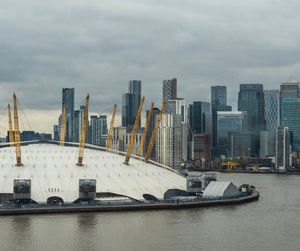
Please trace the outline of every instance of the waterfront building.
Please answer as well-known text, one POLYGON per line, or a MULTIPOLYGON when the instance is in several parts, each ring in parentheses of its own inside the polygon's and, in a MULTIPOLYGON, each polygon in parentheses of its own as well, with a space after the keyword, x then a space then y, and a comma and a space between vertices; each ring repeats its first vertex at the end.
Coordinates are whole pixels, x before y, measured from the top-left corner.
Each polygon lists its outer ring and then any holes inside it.
POLYGON ((181 131, 182 133, 181 118, 181 114, 163 114, 160 125, 158 131, 156 141, 157 142, 156 146, 157 162, 164 164, 173 168, 179 168, 182 160, 182 141, 181 143, 182 138, 181 131))
POLYGON ((292 134, 292 151, 300 151, 300 98, 284 98, 281 103, 281 126, 284 127, 288 127, 289 130, 292 134))
POLYGON ((274 157, 275 155, 275 151, 276 137, 276 130, 271 130, 273 131, 261 131, 260 134, 260 156, 261 158, 270 157, 274 157))
POLYGON ((228 111, 218 111, 217 114, 217 135, 218 155, 228 155, 229 147, 229 137, 230 133, 241 133, 246 130, 244 130, 247 122, 246 117, 246 112, 240 111, 234 111, 236 112, 228 111))
POLYGON ((280 124, 280 94, 279 90, 264 90, 265 108, 265 112, 266 130, 269 131, 274 131, 277 129, 280 124))
POLYGON ((253 142, 256 146, 252 148, 253 152, 250 154, 253 156, 259 156, 259 143, 260 131, 265 130, 265 108, 264 99, 263 84, 240 84, 240 89, 238 99, 238 110, 247 112, 247 127, 248 133, 252 135, 253 139, 253 142))
POLYGON ((137 112, 141 101, 141 81, 139 80, 130 80, 128 84, 128 93, 124 93, 122 96, 122 126, 124 127, 128 127, 126 126, 132 127, 134 124, 136 117, 137 112))
POLYGON ((177 80, 178 79, 174 78, 170 80, 163 80, 162 85, 162 100, 166 99, 164 98, 171 99, 177 99, 177 80))
POLYGON ((275 166, 276 170, 280 172, 286 172, 289 167, 290 159, 290 136, 288 127, 279 127, 276 131, 276 147, 275 166))
POLYGON ((213 147, 216 148, 217 146, 217 112, 220 111, 231 111, 232 107, 227 105, 227 87, 218 85, 216 86, 211 86, 211 101, 212 121, 212 139, 213 147))
POLYGON ((229 154, 234 158, 247 157, 251 157, 253 150, 256 146, 255 142, 253 142, 253 137, 251 134, 247 133, 246 133, 232 132, 234 133, 229 133, 229 150, 230 148, 229 154))

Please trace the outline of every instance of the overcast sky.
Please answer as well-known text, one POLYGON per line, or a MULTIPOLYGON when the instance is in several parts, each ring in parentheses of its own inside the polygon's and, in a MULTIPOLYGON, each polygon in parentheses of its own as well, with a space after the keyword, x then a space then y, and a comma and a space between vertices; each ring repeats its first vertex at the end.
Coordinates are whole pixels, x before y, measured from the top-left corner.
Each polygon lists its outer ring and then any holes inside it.
POLYGON ((76 106, 83 104, 87 91, 91 96, 91 110, 100 113, 112 112, 114 102, 118 104, 120 110, 122 93, 127 91, 128 80, 135 79, 142 80, 142 91, 148 107, 153 99, 160 106, 162 79, 178 78, 178 96, 185 98, 189 104, 192 100, 210 101, 210 85, 223 84, 228 85, 228 103, 236 107, 238 88, 240 83, 263 83, 266 89, 278 88, 281 82, 291 75, 300 80, 300 14, 300 2, 296 0, 246 0, 208 0, 60 0, 43 1, 39 0, 0 0, 0 103, 1 111, 0 134, 4 135, 7 128, 6 106, 15 90, 25 113, 22 129, 31 129, 46 132, 52 132, 52 127, 57 120, 61 106, 61 88, 66 87, 75 87, 76 106))

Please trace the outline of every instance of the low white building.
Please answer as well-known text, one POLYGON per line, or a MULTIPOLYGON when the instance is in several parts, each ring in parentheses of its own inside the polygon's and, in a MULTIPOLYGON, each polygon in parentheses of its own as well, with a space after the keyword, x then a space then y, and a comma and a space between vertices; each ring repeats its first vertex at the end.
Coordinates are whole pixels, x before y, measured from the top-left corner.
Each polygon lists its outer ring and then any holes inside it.
POLYGON ((232 197, 237 196, 241 193, 240 192, 236 186, 231 182, 227 181, 211 181, 204 191, 203 193, 203 197, 206 198, 211 198, 228 197, 232 197))

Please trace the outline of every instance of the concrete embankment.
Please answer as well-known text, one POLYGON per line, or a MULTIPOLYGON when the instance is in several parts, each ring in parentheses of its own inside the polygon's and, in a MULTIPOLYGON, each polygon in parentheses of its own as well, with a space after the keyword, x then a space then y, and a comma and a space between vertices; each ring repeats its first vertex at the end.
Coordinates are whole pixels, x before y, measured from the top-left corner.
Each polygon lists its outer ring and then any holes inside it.
POLYGON ((0 209, 0 215, 7 215, 30 214, 39 214, 62 213, 67 213, 90 212, 103 212, 122 211, 145 210, 152 210, 175 209, 192 208, 224 205, 237 204, 258 200, 260 194, 255 190, 251 195, 243 197, 231 199, 215 200, 209 200, 188 202, 162 203, 151 203, 147 204, 141 203, 142 204, 119 205, 108 205, 74 206, 65 206, 49 207, 27 208, 18 208, 0 209))

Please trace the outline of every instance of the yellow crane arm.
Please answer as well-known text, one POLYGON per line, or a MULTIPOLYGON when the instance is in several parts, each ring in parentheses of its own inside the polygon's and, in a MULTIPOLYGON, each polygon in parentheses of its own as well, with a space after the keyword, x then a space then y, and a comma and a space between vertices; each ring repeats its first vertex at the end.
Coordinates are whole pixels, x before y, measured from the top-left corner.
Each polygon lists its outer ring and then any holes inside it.
POLYGON ((9 133, 9 138, 10 146, 13 147, 14 145, 14 140, 13 129, 12 124, 11 111, 10 104, 8 104, 8 117, 9 133))
POLYGON ((108 153, 110 146, 111 140, 113 132, 113 129, 115 117, 116 112, 117 104, 115 104, 114 107, 113 113, 110 125, 110 127, 107 140, 106 143, 106 150, 108 153))
POLYGON ((63 146, 64 146, 65 139, 65 135, 66 119, 66 105, 64 102, 63 107, 62 122, 61 130, 61 134, 60 145, 63 146))
POLYGON ((141 116, 142 109, 144 101, 144 95, 141 99, 141 102, 137 113, 136 118, 133 129, 131 135, 129 144, 124 164, 128 165, 129 163, 130 158, 132 153, 133 147, 136 137, 136 135, 138 128, 141 116))
MULTIPOLYGON (((141 139, 136 155, 139 156, 141 156, 141 154, 144 144, 146 137, 146 136, 148 129, 152 113, 154 105, 154 102, 152 102, 151 105, 146 121, 145 126, 141 139)), ((138 160, 138 157, 137 158, 138 160)))
POLYGON ((88 115, 89 95, 90 94, 87 94, 85 107, 84 110, 84 114, 82 126, 81 131, 80 141, 79 148, 78 160, 77 165, 81 166, 82 164, 83 157, 84 153, 84 149, 86 136, 87 129, 88 115))
POLYGON ((14 92, 13 96, 14 110, 14 122, 15 138, 16 156, 17 164, 15 165, 20 166, 22 165, 21 160, 21 152, 20 135, 19 126, 18 117, 17 104, 16 99, 16 95, 14 92))
POLYGON ((166 103, 167 99, 165 98, 163 102, 162 107, 157 119, 152 135, 150 139, 148 147, 146 153, 144 161, 147 162, 148 162, 153 148, 155 142, 158 129, 162 116, 166 103))

